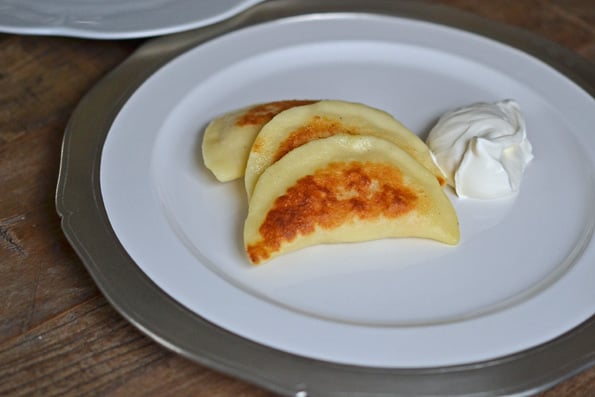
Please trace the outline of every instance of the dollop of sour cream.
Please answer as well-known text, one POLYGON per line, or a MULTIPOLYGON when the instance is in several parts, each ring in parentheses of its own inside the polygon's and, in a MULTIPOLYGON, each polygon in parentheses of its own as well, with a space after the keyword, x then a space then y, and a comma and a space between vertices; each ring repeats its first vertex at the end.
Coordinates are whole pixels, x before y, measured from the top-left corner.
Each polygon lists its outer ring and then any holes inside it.
POLYGON ((458 196, 464 198, 493 199, 512 195, 518 192, 526 166, 533 158, 532 147, 527 137, 525 124, 518 103, 512 99, 493 103, 478 103, 445 113, 429 133, 427 143, 438 165, 445 174, 449 184, 453 186, 458 196))

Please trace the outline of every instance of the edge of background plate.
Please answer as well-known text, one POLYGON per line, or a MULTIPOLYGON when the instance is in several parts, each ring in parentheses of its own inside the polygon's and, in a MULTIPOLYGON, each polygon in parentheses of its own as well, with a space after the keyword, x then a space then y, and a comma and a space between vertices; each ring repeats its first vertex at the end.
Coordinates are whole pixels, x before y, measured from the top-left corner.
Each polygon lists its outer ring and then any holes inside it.
MULTIPOLYGON (((58 36, 94 39, 131 39, 149 37, 176 33, 199 28, 225 20, 264 0, 236 0, 234 5, 230 8, 210 13, 206 16, 197 15, 192 13, 184 14, 183 21, 168 21, 167 15, 161 18, 161 22, 147 23, 145 28, 128 27, 124 23, 119 29, 115 29, 112 23, 91 23, 70 18, 66 15, 57 15, 38 13, 34 8, 29 8, 25 5, 15 6, 16 9, 26 8, 22 15, 28 18, 38 18, 28 23, 14 23, 21 20, 15 15, 9 15, 10 22, 0 21, 0 32, 16 34, 58 36)), ((135 14, 131 18, 144 21, 142 9, 128 12, 135 14)), ((162 11, 153 12, 149 9, 148 14, 162 14, 162 11)), ((163 5, 162 9, 167 9, 163 5)))
POLYGON ((214 325, 186 309, 163 292, 137 267, 120 244, 110 225, 103 205, 99 183, 99 169, 102 146, 112 122, 125 102, 150 75, 174 57, 199 44, 219 35, 244 27, 289 16, 326 12, 370 13, 424 20, 465 30, 508 44, 540 59, 571 79, 591 95, 595 95, 595 69, 592 64, 568 50, 527 32, 442 6, 416 2, 372 0, 363 3, 356 0, 331 0, 321 3, 316 0, 277 0, 257 5, 227 20, 208 27, 150 41, 102 80, 81 102, 73 114, 65 132, 55 205, 62 219, 63 231, 106 298, 126 319, 154 340, 171 350, 201 364, 284 395, 362 396, 401 395, 527 395, 539 392, 595 364, 595 315, 571 331, 543 345, 509 356, 467 365, 416 369, 360 367, 319 361, 282 352, 247 340, 214 325), (99 114, 93 109, 106 109, 99 114))

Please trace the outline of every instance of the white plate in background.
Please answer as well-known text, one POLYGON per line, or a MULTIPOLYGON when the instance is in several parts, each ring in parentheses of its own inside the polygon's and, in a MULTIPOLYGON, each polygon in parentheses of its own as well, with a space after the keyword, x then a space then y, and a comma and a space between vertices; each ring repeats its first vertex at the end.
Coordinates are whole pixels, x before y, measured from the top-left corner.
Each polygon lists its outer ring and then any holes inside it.
POLYGON ((67 36, 102 39, 123 39, 147 37, 173 33, 201 27, 226 19, 263 0, 53 0, 0 0, 0 31, 10 33, 67 36))

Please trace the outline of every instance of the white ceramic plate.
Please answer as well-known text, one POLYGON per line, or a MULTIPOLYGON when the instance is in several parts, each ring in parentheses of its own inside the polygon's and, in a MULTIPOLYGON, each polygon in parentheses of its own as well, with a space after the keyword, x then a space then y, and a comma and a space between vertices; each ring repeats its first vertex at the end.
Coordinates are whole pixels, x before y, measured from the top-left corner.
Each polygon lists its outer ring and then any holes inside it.
POLYGON ((126 251, 144 272, 170 296, 200 316, 240 336, 280 350, 332 362, 378 367, 425 367, 470 363, 502 356, 543 344, 578 325, 595 313, 595 246, 591 239, 595 220, 594 141, 595 104, 590 96, 560 73, 518 50, 467 32, 426 22, 374 15, 329 14, 289 18, 243 29, 221 36, 179 56, 152 75, 130 98, 113 122, 103 149, 100 174, 101 191, 110 223, 126 251), (521 192, 515 199, 495 201, 463 201, 450 194, 460 218, 462 241, 455 249, 430 241, 407 239, 313 247, 289 254, 259 267, 250 267, 242 251, 241 230, 247 206, 241 182, 219 184, 203 166, 200 151, 203 127, 214 117, 235 108, 263 101, 298 98, 331 98, 362 102, 388 111, 422 137, 443 111, 475 102, 513 98, 520 102, 536 157, 527 170, 521 192))
POLYGON ((55 35, 105 39, 113 39, 136 38, 161 35, 202 27, 225 19, 240 12, 262 0, 84 0, 0 0, 0 31, 21 34, 55 35))

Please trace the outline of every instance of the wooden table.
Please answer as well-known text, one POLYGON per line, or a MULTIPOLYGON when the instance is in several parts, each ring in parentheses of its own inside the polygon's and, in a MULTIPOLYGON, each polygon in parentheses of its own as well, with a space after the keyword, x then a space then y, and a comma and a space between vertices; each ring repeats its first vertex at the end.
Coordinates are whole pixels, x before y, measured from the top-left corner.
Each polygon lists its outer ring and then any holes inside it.
MULTIPOLYGON (((269 392, 202 367, 172 353, 145 337, 114 311, 98 290, 62 234, 54 205, 54 197, 64 128, 77 102, 99 79, 136 49, 143 40, 106 41, 0 34, 0 395, 29 395, 52 396, 75 395, 150 396, 270 396, 269 392)), ((569 48, 595 64, 595 3, 591 0, 440 0, 434 1, 529 30, 569 48)), ((595 367, 546 391, 542 396, 595 396, 595 367)))

